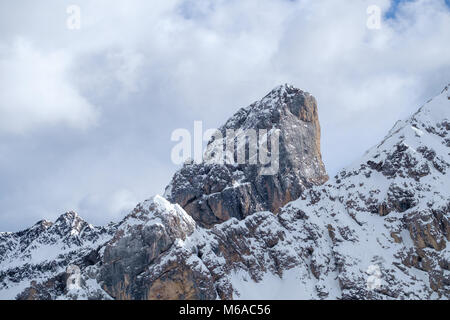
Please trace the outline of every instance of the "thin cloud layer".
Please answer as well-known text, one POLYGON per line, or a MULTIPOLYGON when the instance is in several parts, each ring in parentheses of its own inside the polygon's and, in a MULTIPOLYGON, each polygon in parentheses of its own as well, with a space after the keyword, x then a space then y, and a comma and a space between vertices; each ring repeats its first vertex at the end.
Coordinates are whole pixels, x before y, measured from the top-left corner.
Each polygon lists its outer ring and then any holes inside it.
POLYGON ((2 50, 3 54, 0 60, 0 85, 2 89, 0 93, 0 133, 6 133, 25 134, 39 127, 60 124, 80 129, 84 129, 95 123, 97 115, 94 106, 79 93, 76 87, 67 80, 66 73, 70 64, 70 57, 64 52, 43 53, 33 47, 31 43, 22 39, 17 39, 14 43, 2 50))

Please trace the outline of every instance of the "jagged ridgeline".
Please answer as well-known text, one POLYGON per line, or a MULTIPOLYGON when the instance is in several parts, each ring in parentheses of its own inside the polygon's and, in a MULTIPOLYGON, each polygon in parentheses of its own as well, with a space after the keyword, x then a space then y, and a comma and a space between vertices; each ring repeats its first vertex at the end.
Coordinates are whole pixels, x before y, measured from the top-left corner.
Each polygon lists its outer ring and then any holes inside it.
MULTIPOLYGON (((371 149, 353 165, 345 168, 329 181, 320 157, 320 132, 315 99, 311 95, 290 86, 280 86, 260 101, 238 112, 220 129, 253 128, 280 131, 280 157, 279 170, 273 177, 257 174, 260 166, 248 163, 239 165, 211 164, 186 165, 175 174, 166 192, 166 198, 158 196, 141 203, 120 222, 94 228, 73 212, 61 216, 55 223, 43 221, 24 231, 15 233, 0 233, 0 299, 324 299, 450 299, 450 222, 450 95, 448 86, 407 120, 398 122, 381 143, 371 149)), ((207 152, 214 148, 212 140, 207 152)))

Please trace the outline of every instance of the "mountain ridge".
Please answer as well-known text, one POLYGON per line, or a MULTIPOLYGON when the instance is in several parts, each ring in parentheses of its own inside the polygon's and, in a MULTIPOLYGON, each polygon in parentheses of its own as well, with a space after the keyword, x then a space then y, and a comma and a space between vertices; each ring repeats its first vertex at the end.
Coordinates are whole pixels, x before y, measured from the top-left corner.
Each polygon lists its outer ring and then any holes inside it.
POLYGON ((381 143, 368 150, 359 160, 345 168, 324 184, 305 189, 297 199, 281 207, 277 214, 263 210, 244 217, 234 217, 204 229, 180 206, 158 196, 141 203, 120 222, 103 227, 90 227, 79 221, 72 235, 72 223, 62 223, 62 228, 54 228, 47 222, 33 225, 40 231, 37 237, 16 256, 3 253, 2 248, 18 248, 3 239, 14 238, 18 233, 0 233, 0 297, 27 299, 281 299, 448 299, 450 295, 449 247, 450 179, 450 97, 447 85, 440 95, 432 99, 406 120, 396 123, 381 143), (68 276, 65 269, 72 264, 80 266, 82 273, 81 289, 68 291, 65 282, 68 276), (60 250, 54 259, 37 259, 33 257, 39 245, 55 245, 60 250), (48 230, 54 230, 55 234, 43 237, 48 230))

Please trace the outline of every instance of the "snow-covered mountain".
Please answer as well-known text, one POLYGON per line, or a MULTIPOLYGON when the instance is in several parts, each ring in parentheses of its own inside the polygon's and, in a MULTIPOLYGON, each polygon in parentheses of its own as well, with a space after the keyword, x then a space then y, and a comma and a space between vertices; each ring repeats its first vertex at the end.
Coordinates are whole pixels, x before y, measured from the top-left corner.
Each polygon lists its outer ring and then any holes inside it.
POLYGON ((32 283, 38 283, 59 274, 71 264, 84 265, 93 259, 91 252, 103 244, 113 236, 117 227, 113 224, 103 227, 95 227, 89 224, 74 212, 69 212, 60 216, 54 223, 43 220, 28 229, 16 233, 0 232, 0 299, 12 299, 32 283))
MULTIPOLYGON (((43 221, 24 231, 16 233, 0 233, 0 298, 13 299, 325 299, 450 299, 450 222, 450 88, 446 87, 441 94, 428 102, 407 120, 398 122, 381 143, 372 148, 359 160, 325 183, 306 183, 297 189, 296 197, 286 204, 281 202, 277 212, 248 210, 243 215, 221 215, 219 220, 204 219, 203 214, 211 216, 211 211, 183 209, 186 198, 165 195, 179 205, 157 196, 140 204, 119 223, 112 223, 105 227, 92 227, 74 213, 63 214, 55 223, 43 221), (72 265, 80 267, 79 287, 68 286, 68 279, 73 279, 72 265)), ((312 146, 317 136, 298 137, 312 132, 292 130, 285 124, 312 125, 307 111, 315 111, 308 94, 289 86, 275 88, 267 97, 234 116, 232 123, 266 123, 283 131, 287 148, 281 157, 289 157, 280 176, 266 189, 273 193, 289 192, 288 184, 307 181, 302 167, 315 165, 321 178, 325 175, 318 163, 310 163, 316 156, 304 158, 298 157, 312 149, 299 147, 312 146), (263 121, 247 121, 249 116, 263 121)), ((203 167, 185 167, 174 176, 168 192, 187 195, 199 204, 215 195, 223 208, 234 208, 250 190, 257 190, 260 182, 249 167, 230 168, 221 166, 203 167), (240 185, 230 199, 226 191, 236 186, 233 174, 238 171, 242 172, 240 185), (219 189, 212 193, 210 188, 218 185, 210 177, 220 178, 225 169, 229 172, 219 189), (254 188, 241 190, 246 183, 254 188)), ((255 208, 266 207, 267 203, 256 197, 247 201, 255 208)))
POLYGON ((219 129, 220 137, 211 139, 205 152, 205 160, 202 164, 187 163, 175 174, 166 190, 165 196, 169 201, 180 204, 197 222, 200 226, 209 227, 234 217, 240 220, 252 213, 268 210, 275 213, 285 204, 296 199, 309 187, 325 183, 329 179, 322 161, 320 149, 320 127, 316 100, 312 95, 289 85, 282 85, 273 90, 261 100, 241 109, 219 129), (265 141, 272 146, 270 155, 275 155, 265 166, 256 160, 258 154, 250 152, 252 146, 259 146, 258 159, 261 159, 261 152, 265 141), (227 152, 226 144, 230 139, 230 130, 235 133, 237 145, 232 152, 227 152), (238 163, 238 149, 242 155, 248 154, 247 161, 238 163), (224 152, 230 162, 223 164, 219 161, 208 161, 223 157, 224 152), (268 174, 261 174, 262 169, 273 171, 268 174), (250 130, 254 130, 254 136, 250 135, 250 130))

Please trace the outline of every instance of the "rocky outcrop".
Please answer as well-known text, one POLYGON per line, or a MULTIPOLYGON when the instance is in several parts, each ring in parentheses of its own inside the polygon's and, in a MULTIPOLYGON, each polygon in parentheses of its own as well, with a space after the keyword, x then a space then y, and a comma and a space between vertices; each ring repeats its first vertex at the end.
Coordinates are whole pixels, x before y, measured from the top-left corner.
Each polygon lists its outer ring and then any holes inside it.
POLYGON ((255 212, 267 210, 276 213, 285 204, 298 198, 308 188, 325 183, 328 178, 322 161, 320 149, 320 127, 316 99, 308 93, 288 85, 284 85, 276 88, 260 101, 240 110, 219 129, 220 138, 214 136, 207 146, 203 164, 187 163, 174 176, 164 195, 169 201, 180 204, 202 227, 210 227, 233 218, 242 219, 255 212), (259 140, 258 157, 263 151, 262 138, 271 146, 272 163, 266 163, 252 157, 251 147, 257 142, 251 139, 250 130, 254 130, 258 135, 267 130, 267 137, 255 136, 259 140), (236 149, 227 155, 226 142, 230 135, 232 129, 236 134, 236 149), (237 160, 240 153, 246 155, 245 164, 237 160), (223 153, 230 162, 221 163, 223 153))
MULTIPOLYGON (((99 279, 102 283, 103 289, 112 297, 116 299, 146 299, 152 294, 156 295, 153 288, 156 284, 144 280, 146 271, 151 264, 165 252, 171 248, 176 240, 183 240, 194 231, 195 223, 178 205, 171 204, 161 197, 158 196, 137 206, 132 213, 125 218, 119 225, 118 230, 112 240, 105 245, 99 279)), ((180 292, 180 297, 187 297, 188 291, 184 295, 180 292)), ((172 291, 177 292, 176 287, 172 291)), ((161 279, 154 279, 160 281, 161 279)))

